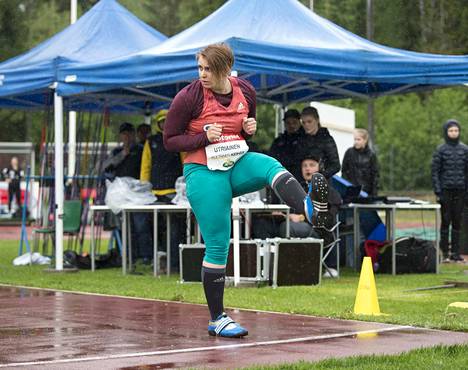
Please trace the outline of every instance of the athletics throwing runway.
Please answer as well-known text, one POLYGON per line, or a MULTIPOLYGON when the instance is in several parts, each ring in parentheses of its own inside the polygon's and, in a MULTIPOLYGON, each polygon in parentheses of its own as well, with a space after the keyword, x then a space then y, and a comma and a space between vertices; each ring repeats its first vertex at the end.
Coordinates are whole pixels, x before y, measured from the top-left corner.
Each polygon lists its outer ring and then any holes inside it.
POLYGON ((301 360, 314 361, 326 358, 368 354, 393 354, 412 349, 440 344, 468 343, 468 333, 440 331, 369 322, 330 319, 307 316, 240 310, 234 315, 249 327, 250 335, 240 339, 227 339, 208 336, 206 329, 206 306, 181 303, 14 287, 0 285, 0 368, 55 369, 108 369, 140 367, 155 369, 196 367, 209 368, 232 368, 260 364, 276 364, 301 360))

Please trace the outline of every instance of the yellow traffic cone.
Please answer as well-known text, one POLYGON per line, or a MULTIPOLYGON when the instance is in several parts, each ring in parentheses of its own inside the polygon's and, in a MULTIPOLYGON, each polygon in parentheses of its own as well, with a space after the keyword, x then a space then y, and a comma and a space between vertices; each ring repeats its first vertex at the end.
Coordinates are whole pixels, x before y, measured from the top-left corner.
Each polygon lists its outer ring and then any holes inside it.
POLYGON ((381 315, 377 294, 371 258, 369 257, 364 257, 359 282, 355 303, 354 310, 354 314, 375 315, 381 315))

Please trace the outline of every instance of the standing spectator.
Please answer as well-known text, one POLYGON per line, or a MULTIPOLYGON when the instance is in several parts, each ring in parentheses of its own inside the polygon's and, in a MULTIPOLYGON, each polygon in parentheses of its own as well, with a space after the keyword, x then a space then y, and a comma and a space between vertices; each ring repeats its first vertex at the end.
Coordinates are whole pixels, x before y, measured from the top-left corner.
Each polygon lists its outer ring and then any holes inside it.
POLYGON ((145 123, 141 123, 137 128, 137 139, 139 144, 144 145, 146 141, 151 135, 151 127, 149 124, 145 123))
MULTIPOLYGON (((156 133, 148 138, 144 146, 140 172, 140 180, 151 182, 152 186, 153 192, 157 197, 159 203, 171 204, 172 199, 176 196, 175 185, 177 178, 183 175, 182 170, 183 153, 170 152, 165 149, 163 142, 163 132, 168 110, 159 110, 155 117, 156 129, 156 133)), ((185 217, 175 213, 171 218, 171 233, 170 237, 171 241, 171 269, 178 272, 179 266, 179 244, 183 242, 183 236, 185 228, 185 217)))
MULTIPOLYGON (((329 181, 333 175, 340 171, 340 167, 341 169, 337 147, 335 141, 329 132, 327 128, 321 127, 319 115, 317 109, 313 107, 305 107, 301 113, 301 119, 303 128, 305 132, 300 139, 297 147, 299 154, 295 156, 298 158, 306 158, 311 152, 317 152, 321 159, 321 172, 329 181)), ((301 162, 297 160, 296 165, 300 174, 301 162)))
POLYGON ((443 131, 445 143, 440 145, 433 154, 432 165, 432 180, 434 192, 438 201, 441 205, 441 213, 442 219, 440 231, 441 236, 440 245, 443 255, 444 262, 455 261, 464 261, 459 252, 462 214, 468 190, 468 147, 464 144, 460 142, 460 125, 458 121, 450 119, 443 126, 443 131), (450 225, 452 226, 451 239, 451 253, 449 256, 449 231, 450 225))
POLYGON ((119 177, 131 177, 136 179, 140 179, 140 166, 143 149, 142 145, 138 144, 136 141, 135 128, 131 123, 125 122, 119 126, 119 138, 122 144, 122 146, 116 148, 112 151, 110 156, 104 161, 103 167, 110 178, 119 177))
POLYGON ((19 210, 21 207, 21 198, 20 181, 24 176, 24 172, 20 169, 18 159, 16 156, 12 157, 10 162, 10 166, 2 170, 3 177, 8 184, 8 209, 11 215, 13 214, 12 203, 14 197, 19 210))
POLYGON ((155 134, 149 137, 144 146, 140 172, 140 177, 141 181, 146 181, 151 182, 153 189, 153 193, 157 196, 159 201, 163 201, 169 204, 175 193, 174 185, 178 177, 182 176, 182 165, 183 157, 182 153, 170 152, 165 149, 163 142, 163 134, 166 117, 168 111, 164 109, 159 111, 155 116, 156 130, 155 134))
MULTIPOLYGON (((136 143, 136 135, 134 126, 130 123, 125 122, 120 125, 119 130, 119 138, 123 145, 113 150, 109 158, 105 160, 103 167, 108 177, 112 179, 116 177, 131 177, 135 179, 140 179, 140 169, 142 157, 143 145, 136 143)), ((152 254, 152 249, 151 230, 147 214, 132 212, 131 223, 132 221, 132 256, 134 257, 143 255, 147 258, 151 258, 152 254)))
POLYGON ((369 136, 367 130, 363 129, 354 129, 354 146, 348 149, 345 154, 343 160, 342 173, 342 177, 350 182, 354 185, 361 185, 363 190, 371 196, 377 196, 379 173, 377 160, 377 156, 369 146, 368 143, 369 136))
POLYGON ((299 163, 301 159, 296 155, 298 154, 297 147, 301 134, 304 132, 301 126, 301 122, 300 120, 301 116, 298 110, 294 109, 289 109, 284 116, 285 131, 274 140, 271 146, 269 154, 280 162, 296 179, 301 180, 301 175, 299 163))

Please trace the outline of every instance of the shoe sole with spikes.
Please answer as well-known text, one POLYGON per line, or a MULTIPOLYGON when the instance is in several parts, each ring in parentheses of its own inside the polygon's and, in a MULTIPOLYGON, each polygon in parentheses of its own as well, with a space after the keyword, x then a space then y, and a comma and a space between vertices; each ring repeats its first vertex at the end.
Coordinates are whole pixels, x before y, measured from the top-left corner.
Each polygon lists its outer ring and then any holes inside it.
POLYGON ((325 177, 321 173, 317 173, 312 176, 309 188, 309 192, 305 201, 306 216, 310 223, 315 227, 319 227, 327 229, 330 228, 333 223, 332 217, 328 210, 328 193, 329 195, 328 183, 325 177))

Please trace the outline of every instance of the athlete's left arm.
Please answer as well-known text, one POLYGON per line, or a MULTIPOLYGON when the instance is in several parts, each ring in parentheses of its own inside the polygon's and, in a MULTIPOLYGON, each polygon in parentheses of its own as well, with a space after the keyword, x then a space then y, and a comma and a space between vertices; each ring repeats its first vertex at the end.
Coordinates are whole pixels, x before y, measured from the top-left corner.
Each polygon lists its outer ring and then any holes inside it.
MULTIPOLYGON (((248 104, 249 109, 248 118, 252 118, 256 119, 256 92, 254 88, 251 84, 251 83, 246 80, 239 78, 238 80, 240 88, 248 104)), ((248 135, 243 129, 241 133, 245 139, 249 139, 253 135, 248 135)))

